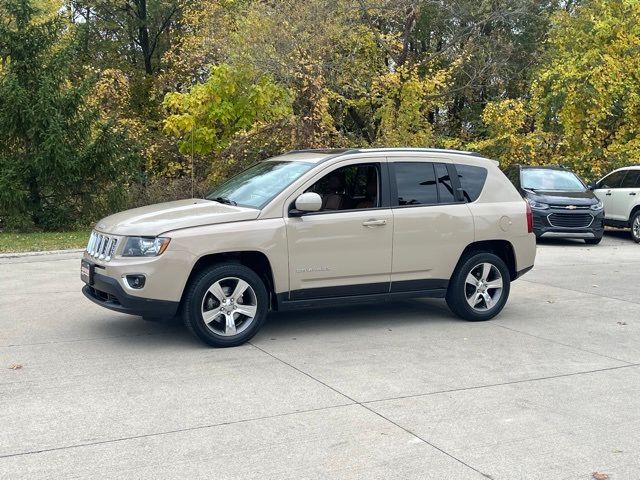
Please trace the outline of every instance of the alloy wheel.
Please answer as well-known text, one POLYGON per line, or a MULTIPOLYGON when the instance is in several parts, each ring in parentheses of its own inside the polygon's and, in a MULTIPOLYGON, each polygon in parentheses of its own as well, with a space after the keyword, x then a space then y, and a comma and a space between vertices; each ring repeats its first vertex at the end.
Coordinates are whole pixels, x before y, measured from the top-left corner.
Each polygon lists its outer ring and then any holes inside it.
POLYGON ((634 220, 632 227, 632 233, 635 239, 640 239, 640 215, 637 215, 634 220))
POLYGON ((255 291, 248 282, 236 277, 227 277, 214 282, 204 295, 201 306, 202 317, 207 328, 215 334, 225 336, 232 336, 242 333, 251 325, 255 318, 257 311, 257 297, 255 291))
POLYGON ((465 283, 465 297, 469 305, 476 311, 487 311, 492 309, 499 301, 502 295, 503 289, 503 278, 498 268, 491 263, 483 262, 472 268, 466 278, 465 283))

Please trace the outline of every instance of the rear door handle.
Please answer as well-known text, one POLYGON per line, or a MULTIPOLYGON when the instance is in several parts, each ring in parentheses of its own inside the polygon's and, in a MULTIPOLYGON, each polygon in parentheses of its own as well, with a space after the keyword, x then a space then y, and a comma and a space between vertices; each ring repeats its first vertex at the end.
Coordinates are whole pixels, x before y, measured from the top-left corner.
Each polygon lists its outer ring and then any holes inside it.
POLYGON ((630 192, 629 195, 635 196, 637 194, 634 192, 630 192))
POLYGON ((374 219, 370 219, 368 220, 363 222, 362 225, 368 227, 382 226, 386 225, 387 221, 383 219, 381 220, 374 219))

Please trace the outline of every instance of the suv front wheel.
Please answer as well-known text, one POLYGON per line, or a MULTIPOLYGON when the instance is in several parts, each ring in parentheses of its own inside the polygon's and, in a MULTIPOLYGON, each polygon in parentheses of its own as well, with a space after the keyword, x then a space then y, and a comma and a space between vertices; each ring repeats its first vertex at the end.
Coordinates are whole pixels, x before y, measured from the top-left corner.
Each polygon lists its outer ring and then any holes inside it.
POLYGON ((183 321, 190 331, 207 344, 218 347, 230 347, 240 345, 253 337, 265 321, 268 310, 268 293, 264 283, 254 271, 244 265, 232 263, 222 263, 211 267, 200 273, 190 284, 186 294, 183 312, 183 321))
POLYGON ((496 316, 503 308, 508 298, 510 290, 510 278, 509 271, 504 261, 499 257, 491 253, 483 252, 472 252, 462 258, 453 275, 448 287, 446 298, 449 307, 457 316, 470 321, 481 321, 488 320, 496 316))

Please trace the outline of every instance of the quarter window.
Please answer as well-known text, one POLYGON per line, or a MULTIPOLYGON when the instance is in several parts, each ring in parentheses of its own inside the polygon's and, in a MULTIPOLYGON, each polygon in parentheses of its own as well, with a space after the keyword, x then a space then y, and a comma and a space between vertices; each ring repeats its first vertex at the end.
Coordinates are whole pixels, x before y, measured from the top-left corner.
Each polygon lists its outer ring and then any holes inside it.
POLYGON ((400 206, 409 205, 415 205, 436 204, 438 201, 438 194, 434 167, 432 163, 420 162, 397 162, 394 164, 398 195, 398 203, 400 206))
POLYGON ((473 202, 478 199, 484 187, 487 175, 487 170, 484 168, 470 165, 460 164, 456 164, 455 166, 461 186, 464 198, 466 202, 473 202))

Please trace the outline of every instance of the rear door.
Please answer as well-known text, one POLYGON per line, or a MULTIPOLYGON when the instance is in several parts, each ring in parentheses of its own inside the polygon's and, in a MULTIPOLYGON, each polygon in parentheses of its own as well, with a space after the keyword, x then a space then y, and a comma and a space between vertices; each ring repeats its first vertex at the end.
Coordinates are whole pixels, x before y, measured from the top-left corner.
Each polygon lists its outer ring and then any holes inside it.
POLYGON ((452 181, 456 174, 453 165, 439 160, 430 161, 413 157, 407 158, 395 158, 389 165, 392 187, 392 199, 394 223, 391 291, 396 292, 441 289, 446 288, 448 281, 463 250, 469 243, 473 242, 474 228, 473 218, 467 206, 456 188, 457 180, 452 181))
POLYGON ((626 221, 627 219, 622 213, 623 207, 622 209, 620 190, 621 185, 627 172, 626 170, 620 170, 612 173, 603 178, 597 185, 597 187, 594 191, 595 195, 604 203, 605 218, 613 220, 626 221))

